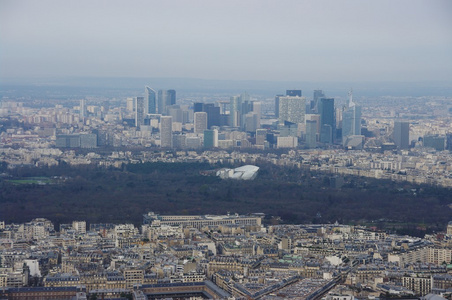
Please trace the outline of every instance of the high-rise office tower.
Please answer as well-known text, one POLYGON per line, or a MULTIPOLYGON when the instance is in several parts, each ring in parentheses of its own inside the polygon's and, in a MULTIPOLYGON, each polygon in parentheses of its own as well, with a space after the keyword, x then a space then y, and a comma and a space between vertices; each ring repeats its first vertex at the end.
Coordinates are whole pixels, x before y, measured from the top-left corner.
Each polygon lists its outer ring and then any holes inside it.
MULTIPOLYGON (((248 115, 248 118, 250 113, 255 113, 254 110, 254 105, 255 101, 252 101, 248 100, 243 102, 242 101, 241 114, 240 126, 242 130, 248 131, 246 128, 246 119, 248 115)), ((255 129, 250 130, 252 131, 255 132, 255 129)))
POLYGON ((400 121, 398 120, 394 122, 394 129, 393 133, 394 141, 398 149, 408 149, 409 147, 409 122, 407 121, 400 121))
POLYGON ((250 112, 246 114, 243 116, 244 123, 243 127, 246 132, 252 132, 256 131, 259 127, 259 123, 258 114, 254 112, 250 112))
POLYGON ((253 102, 249 100, 245 101, 242 100, 241 104, 241 108, 240 110, 242 115, 247 114, 247 113, 252 111, 252 106, 253 106, 252 104, 253 102))
POLYGON ((183 111, 180 105, 173 105, 168 107, 167 108, 167 115, 172 116, 174 122, 184 123, 183 115, 183 111))
POLYGON ((251 101, 250 100, 250 95, 246 92, 245 92, 241 94, 240 97, 242 103, 247 102, 251 101))
POLYGON ((261 112, 262 103, 259 101, 253 101, 252 104, 252 111, 256 113, 258 116, 259 120, 260 120, 262 115, 261 112))
POLYGON ((134 99, 133 97, 129 97, 128 99, 127 97, 127 111, 130 112, 134 112, 135 110, 135 104, 134 99))
POLYGON ((157 109, 156 93, 153 89, 147 86, 145 88, 145 92, 144 113, 147 114, 156 114, 157 112, 156 107, 157 109))
POLYGON ((306 121, 308 120, 312 121, 316 121, 317 127, 317 129, 316 132, 318 136, 320 133, 320 115, 318 114, 306 114, 305 117, 306 121))
POLYGON ((361 135, 361 107, 356 105, 345 109, 342 113, 342 137, 343 139, 349 136, 356 135, 361 135))
POLYGON ((207 125, 209 129, 213 126, 220 126, 220 107, 216 106, 212 103, 209 103, 204 105, 204 111, 205 113, 206 111, 208 120, 207 119, 208 124, 207 125))
POLYGON ((321 125, 320 134, 320 142, 325 144, 329 144, 333 143, 334 136, 333 133, 333 128, 328 124, 323 124, 321 125))
POLYGON ((142 125, 144 125, 144 97, 134 97, 135 109, 135 126, 138 127, 142 125))
POLYGON ((240 125, 240 118, 241 114, 240 113, 242 101, 240 96, 232 96, 230 99, 230 126, 235 127, 239 127, 240 125))
POLYGON ((251 110, 252 105, 251 103, 249 94, 245 92, 239 96, 233 96, 230 98, 229 105, 229 125, 233 127, 239 127, 243 126, 243 123, 242 116, 251 110))
POLYGON ((355 103, 354 104, 352 92, 351 90, 349 93, 349 98, 347 102, 347 106, 342 113, 342 138, 343 144, 346 140, 348 136, 361 135, 361 107, 355 103))
POLYGON ((302 97, 302 90, 286 90, 286 96, 298 97, 302 97))
POLYGON ((85 99, 81 99, 80 102, 80 115, 79 113, 80 119, 84 120, 86 117, 87 112, 86 114, 87 109, 86 111, 85 99))
POLYGON ((279 120, 279 103, 280 97, 283 97, 283 95, 276 95, 275 100, 275 118, 278 118, 279 120))
POLYGON ((193 107, 194 113, 199 112, 203 112, 204 110, 204 103, 200 102, 197 102, 193 104, 193 107))
POLYGON ((207 129, 207 125, 208 121, 207 114, 206 112, 198 112, 194 113, 194 133, 197 134, 201 134, 207 129))
POLYGON ((243 130, 245 130, 245 119, 247 114, 251 112, 252 112, 252 102, 248 100, 244 101, 242 101, 242 103, 240 111, 240 128, 243 130))
POLYGON ((310 106, 311 110, 315 112, 318 112, 318 103, 319 99, 324 98, 325 96, 322 90, 314 90, 313 99, 310 106))
POLYGON ((199 112, 206 112, 207 114, 208 122, 207 126, 209 130, 212 126, 221 126, 220 108, 219 106, 215 106, 215 104, 213 103, 204 103, 198 102, 193 104, 193 107, 194 113, 199 112))
POLYGON ((315 148, 316 146, 317 126, 317 121, 315 120, 306 120, 306 144, 308 148, 315 148))
POLYGON ((230 101, 228 100, 224 100, 222 101, 216 101, 216 106, 219 106, 220 108, 220 114, 222 115, 226 115, 230 104, 230 101))
POLYGON ((172 144, 173 140, 172 135, 172 117, 170 116, 162 116, 160 119, 160 133, 161 147, 164 148, 172 148, 172 144))
POLYGON ((320 98, 318 104, 318 111, 320 115, 320 141, 323 143, 332 143, 334 138, 335 129, 334 102, 334 98, 320 98))
POLYGON ((252 112, 256 114, 257 115, 257 119, 256 128, 257 129, 261 127, 261 120, 262 116, 261 112, 262 104, 260 101, 252 101, 252 112))
POLYGON ((279 123, 283 123, 286 121, 293 123, 300 124, 304 124, 305 120, 305 114, 306 110, 305 101, 306 101, 305 97, 301 97, 295 96, 297 97, 287 96, 279 96, 279 123))
POLYGON ((218 131, 217 129, 214 129, 210 130, 204 130, 204 146, 205 148, 209 148, 218 147, 218 131))
POLYGON ((342 127, 342 114, 343 112, 341 107, 336 107, 335 111, 336 123, 336 127, 337 129, 341 129, 342 127))
POLYGON ((159 90, 158 93, 158 101, 157 110, 159 114, 167 114, 166 108, 171 105, 177 104, 176 103, 176 91, 174 90, 159 90))

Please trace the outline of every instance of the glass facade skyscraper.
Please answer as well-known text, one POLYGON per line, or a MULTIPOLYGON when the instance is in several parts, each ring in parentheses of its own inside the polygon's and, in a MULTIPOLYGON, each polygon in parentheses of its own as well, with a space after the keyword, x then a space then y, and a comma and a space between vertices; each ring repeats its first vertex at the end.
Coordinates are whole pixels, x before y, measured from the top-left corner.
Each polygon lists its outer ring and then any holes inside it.
POLYGON ((320 141, 323 143, 332 143, 334 139, 335 133, 335 117, 334 98, 321 98, 318 103, 318 111, 320 115, 320 141))
POLYGON ((156 107, 157 109, 156 93, 153 89, 147 86, 145 88, 145 93, 144 112, 146 114, 156 114, 157 112, 156 107))
POLYGON ((167 113, 167 108, 168 106, 176 104, 176 91, 174 90, 159 90, 158 93, 158 99, 157 112, 160 114, 166 115, 167 113))
POLYGON ((354 104, 352 92, 351 90, 349 93, 349 98, 347 102, 347 106, 342 113, 342 141, 345 147, 345 142, 347 139, 347 137, 361 135, 361 107, 355 103, 354 104))

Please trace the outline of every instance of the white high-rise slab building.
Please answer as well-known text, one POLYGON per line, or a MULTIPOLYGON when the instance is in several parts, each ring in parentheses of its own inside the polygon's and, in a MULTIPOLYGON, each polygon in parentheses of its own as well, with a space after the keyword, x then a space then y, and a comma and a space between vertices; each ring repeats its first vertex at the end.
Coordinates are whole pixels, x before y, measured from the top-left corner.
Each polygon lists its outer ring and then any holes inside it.
POLYGON ((202 134, 207 128, 208 121, 207 114, 206 112, 197 112, 195 113, 194 114, 194 133, 197 134, 202 134))
POLYGON ((286 121, 293 123, 300 124, 304 124, 305 120, 306 104, 305 105, 306 99, 305 97, 291 96, 279 96, 279 123, 283 123, 286 121))
POLYGON ((126 107, 128 112, 134 112, 135 110, 135 104, 134 99, 133 97, 129 97, 127 98, 126 107))
POLYGON ((80 115, 79 113, 80 119, 84 120, 86 117, 86 112, 87 114, 85 99, 81 99, 80 102, 80 115))

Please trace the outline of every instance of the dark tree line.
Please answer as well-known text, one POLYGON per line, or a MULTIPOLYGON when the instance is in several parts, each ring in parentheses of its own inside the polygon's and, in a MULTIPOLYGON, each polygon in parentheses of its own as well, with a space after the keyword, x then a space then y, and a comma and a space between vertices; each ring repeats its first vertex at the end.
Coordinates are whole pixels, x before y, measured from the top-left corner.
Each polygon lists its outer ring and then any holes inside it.
POLYGON ((452 193, 450 189, 347 176, 343 178, 345 183, 340 189, 330 187, 330 175, 295 168, 281 167, 266 163, 261 163, 258 177, 253 181, 222 180, 214 176, 204 176, 202 171, 210 170, 217 166, 199 163, 145 163, 126 165, 120 169, 89 166, 74 167, 64 164, 49 168, 17 168, 9 172, 14 178, 35 177, 41 176, 48 177, 58 176, 65 179, 49 185, 25 184, 14 184, 4 178, 0 179, 0 219, 8 222, 25 222, 37 217, 45 217, 57 224, 70 222, 74 220, 85 220, 89 223, 112 222, 128 222, 140 224, 144 213, 154 211, 163 214, 213 214, 262 212, 270 216, 278 216, 286 223, 320 223, 331 222, 369 224, 382 228, 415 232, 421 223, 427 231, 444 229, 451 216, 452 193))

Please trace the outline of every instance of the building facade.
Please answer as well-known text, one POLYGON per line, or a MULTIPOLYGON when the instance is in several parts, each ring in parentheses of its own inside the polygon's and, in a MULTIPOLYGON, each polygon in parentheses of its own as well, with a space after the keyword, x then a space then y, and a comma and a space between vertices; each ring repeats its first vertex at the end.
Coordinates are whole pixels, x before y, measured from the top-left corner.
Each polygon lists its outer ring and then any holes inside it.
POLYGON ((305 97, 299 97, 285 96, 283 97, 279 97, 279 117, 278 119, 279 123, 283 123, 286 121, 293 123, 300 124, 304 124, 305 120, 305 114, 306 110, 305 101, 306 101, 305 97))
POLYGON ((157 109, 156 93, 153 89, 147 86, 145 88, 145 101, 144 110, 145 114, 156 114, 157 112, 156 107, 157 109))
POLYGON ((201 134, 205 131, 203 130, 207 130, 208 124, 208 120, 207 113, 205 112, 198 112, 194 113, 194 133, 197 134, 201 134))
POLYGON ((158 93, 158 101, 157 110, 159 114, 167 115, 167 107, 176 104, 176 91, 174 90, 159 90, 158 93))
POLYGON ((173 141, 172 134, 172 117, 170 116, 162 116, 160 119, 160 131, 161 147, 164 148, 172 148, 172 139, 173 141))

